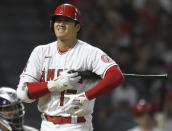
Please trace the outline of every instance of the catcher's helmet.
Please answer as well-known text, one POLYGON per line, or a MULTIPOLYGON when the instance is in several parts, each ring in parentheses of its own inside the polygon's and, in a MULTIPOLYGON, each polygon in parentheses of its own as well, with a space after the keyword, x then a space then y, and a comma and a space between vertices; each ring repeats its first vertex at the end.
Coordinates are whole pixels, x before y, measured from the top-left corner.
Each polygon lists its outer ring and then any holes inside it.
POLYGON ((14 89, 7 87, 0 87, 0 124, 1 124, 7 128, 8 130, 13 131, 19 131, 23 130, 24 116, 25 112, 24 110, 24 106, 20 100, 17 97, 15 89, 14 89))
POLYGON ((56 17, 59 16, 64 16, 69 18, 79 23, 80 25, 81 23, 81 15, 79 10, 73 5, 65 3, 66 4, 62 4, 58 6, 54 12, 54 14, 50 16, 50 27, 51 29, 56 17))
POLYGON ((133 109, 133 114, 136 115, 143 114, 141 113, 148 112, 152 112, 153 114, 153 108, 151 103, 145 101, 145 100, 141 100, 137 103, 136 104, 133 109))

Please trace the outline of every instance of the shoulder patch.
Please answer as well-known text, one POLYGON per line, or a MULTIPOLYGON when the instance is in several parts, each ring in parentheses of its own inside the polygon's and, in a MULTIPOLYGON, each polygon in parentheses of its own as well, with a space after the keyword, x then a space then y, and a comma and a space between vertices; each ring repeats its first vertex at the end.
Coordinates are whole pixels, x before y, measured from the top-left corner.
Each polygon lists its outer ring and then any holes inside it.
POLYGON ((101 56, 101 60, 106 63, 110 63, 114 61, 107 55, 105 54, 101 56))

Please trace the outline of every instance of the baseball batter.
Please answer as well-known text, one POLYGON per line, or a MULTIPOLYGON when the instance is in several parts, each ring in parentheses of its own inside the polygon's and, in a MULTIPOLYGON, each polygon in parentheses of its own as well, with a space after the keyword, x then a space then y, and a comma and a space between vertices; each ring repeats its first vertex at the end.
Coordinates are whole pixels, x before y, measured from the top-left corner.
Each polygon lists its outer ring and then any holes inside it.
POLYGON ((79 10, 74 6, 70 4, 62 4, 56 8, 55 12, 51 17, 50 25, 56 36, 58 40, 51 43, 37 46, 33 51, 30 56, 26 66, 21 74, 20 79, 17 90, 17 94, 20 99, 25 102, 30 103, 38 99, 38 108, 41 113, 42 111, 42 118, 41 131, 50 131, 48 130, 57 131, 93 131, 92 122, 92 115, 94 106, 95 98, 104 95, 108 93, 121 84, 125 80, 116 62, 113 60, 105 53, 101 50, 87 43, 77 39, 77 34, 81 27, 81 16, 79 10), (92 80, 86 80, 82 79, 79 75, 77 71, 85 71, 87 70, 91 71, 101 76, 102 80, 98 81, 92 80))

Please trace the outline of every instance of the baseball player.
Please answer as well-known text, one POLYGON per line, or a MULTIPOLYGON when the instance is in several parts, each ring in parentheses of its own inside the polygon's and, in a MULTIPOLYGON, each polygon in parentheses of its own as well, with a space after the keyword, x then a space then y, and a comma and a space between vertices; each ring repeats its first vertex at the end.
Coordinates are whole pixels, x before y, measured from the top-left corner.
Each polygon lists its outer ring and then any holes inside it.
POLYGON ((21 101, 17 98, 16 90, 12 88, 8 87, 0 87, 0 131, 38 131, 37 129, 24 125, 24 116, 25 112, 24 110, 24 106, 21 101))
POLYGON ((56 131, 92 131, 93 129, 91 121, 95 99, 100 96, 104 95, 110 92, 124 81, 124 78, 116 62, 113 60, 105 53, 101 50, 85 42, 78 39, 77 34, 81 27, 81 16, 79 10, 74 6, 70 4, 62 4, 56 8, 55 12, 51 17, 50 26, 54 32, 58 40, 48 44, 42 45, 37 46, 32 52, 25 68, 20 76, 20 80, 18 85, 17 92, 18 97, 23 101, 29 103, 39 99, 38 104, 38 108, 41 113, 42 111, 42 118, 41 131, 47 131, 51 130, 56 131), (102 79, 100 81, 90 80, 85 80, 81 78, 77 71, 85 71, 88 70, 100 75, 102 79))

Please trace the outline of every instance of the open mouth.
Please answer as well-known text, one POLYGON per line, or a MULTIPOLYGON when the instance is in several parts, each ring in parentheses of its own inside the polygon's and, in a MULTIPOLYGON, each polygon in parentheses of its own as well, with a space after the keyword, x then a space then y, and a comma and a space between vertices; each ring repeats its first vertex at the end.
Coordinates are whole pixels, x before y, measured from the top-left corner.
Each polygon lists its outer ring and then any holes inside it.
POLYGON ((58 32, 62 33, 65 32, 65 28, 63 27, 59 27, 58 30, 58 32))

